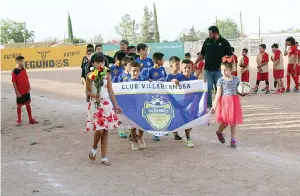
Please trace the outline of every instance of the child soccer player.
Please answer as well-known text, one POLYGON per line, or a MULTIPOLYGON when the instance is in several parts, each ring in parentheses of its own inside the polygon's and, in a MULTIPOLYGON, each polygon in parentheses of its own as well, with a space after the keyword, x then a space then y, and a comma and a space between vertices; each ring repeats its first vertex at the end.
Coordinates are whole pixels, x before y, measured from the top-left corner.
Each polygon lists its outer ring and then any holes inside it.
MULTIPOLYGON (((298 77, 298 82, 300 82, 300 49, 298 49, 299 44, 297 43, 299 42, 296 42, 296 46, 298 50, 298 75, 297 73, 298 77)), ((300 88, 300 83, 298 83, 298 84, 300 88)))
MULTIPOLYGON (((257 64, 257 70, 258 68, 257 77, 256 86, 253 92, 253 94, 256 94, 258 91, 260 81, 265 81, 266 85, 265 92, 266 90, 265 94, 270 94, 269 85, 269 78, 268 69, 269 55, 265 52, 266 48, 266 46, 265 44, 261 44, 260 46, 259 44, 259 52, 260 52, 257 56, 257 60, 256 58, 257 64)), ((264 90, 263 88, 262 91, 264 90)))
POLYGON ((272 54, 271 59, 273 62, 273 76, 275 80, 274 84, 276 89, 277 89, 275 93, 273 94, 280 94, 285 92, 285 89, 283 84, 284 72, 284 68, 282 54, 280 50, 278 48, 278 43, 277 45, 276 43, 272 45, 272 49, 273 55, 272 54))
MULTIPOLYGON (((153 54, 153 60, 155 64, 150 70, 149 69, 148 76, 147 75, 146 80, 149 80, 150 82, 155 81, 165 81, 166 77, 166 72, 164 66, 163 68, 164 62, 164 54, 159 52, 157 52, 153 54)), ((156 141, 160 141, 160 137, 155 135, 153 135, 153 140, 156 141)))
MULTIPOLYGON (((203 59, 199 61, 199 62, 195 67, 195 74, 198 79, 202 79, 204 78, 203 75, 204 64, 205 66, 204 61, 203 59)), ((201 52, 197 53, 197 57, 199 57, 200 53, 201 52)))
POLYGON ((16 125, 18 126, 22 125, 22 121, 21 117, 22 107, 24 105, 26 105, 26 109, 28 114, 30 124, 37 124, 38 122, 32 116, 32 112, 30 102, 31 102, 30 91, 31 90, 30 85, 29 79, 26 71, 24 68, 24 64, 25 64, 23 56, 17 56, 15 59, 17 67, 12 71, 12 81, 14 89, 16 94, 17 110, 17 114, 18 120, 17 118, 16 125))
POLYGON ((147 79, 151 81, 165 81, 167 75, 166 74, 165 68, 163 67, 164 63, 164 54, 159 52, 157 52, 153 54, 153 60, 155 64, 149 71, 147 79))
POLYGON ((140 55, 135 61, 139 63, 141 66, 140 76, 142 80, 146 80, 148 75, 149 70, 154 66, 152 59, 147 57, 148 53, 148 46, 146 44, 142 43, 141 43, 137 45, 137 50, 139 55, 140 55))
POLYGON ((103 48, 101 44, 97 44, 95 47, 95 52, 99 53, 103 53, 103 48))
POLYGON ((129 53, 136 53, 136 47, 134 46, 130 46, 129 49, 129 53))
POLYGON ((242 58, 241 58, 239 66, 241 67, 241 80, 242 82, 246 82, 249 83, 249 59, 247 55, 248 53, 248 49, 244 48, 242 51, 242 58))
POLYGON ((292 37, 288 37, 286 40, 286 46, 284 56, 288 55, 288 59, 287 76, 287 85, 286 92, 290 92, 290 77, 292 76, 293 79, 295 83, 295 87, 294 92, 299 92, 299 83, 298 79, 299 79, 296 73, 298 72, 297 70, 298 54, 298 50, 297 48, 295 39, 292 37), (286 50, 287 46, 290 46, 288 53, 286 50))
MULTIPOLYGON (((189 53, 185 53, 185 59, 191 60, 191 54, 189 53)), ((194 62, 191 61, 192 65, 191 63, 192 67, 192 71, 191 75, 194 75, 195 67, 194 62)))
MULTIPOLYGON (((141 130, 138 130, 138 137, 136 134, 136 128, 134 127, 129 131, 131 132, 132 148, 133 151, 137 151, 137 150, 146 148, 146 144, 143 138, 143 133, 145 133, 141 130)), ((130 77, 128 81, 127 79, 127 82, 136 81, 142 81, 142 79, 140 77, 140 64, 137 62, 136 62, 133 61, 128 63, 128 67, 130 67, 130 77)))
POLYGON ((220 125, 218 131, 215 132, 220 142, 224 144, 225 140, 223 132, 228 125, 231 129, 231 140, 230 145, 233 149, 237 147, 236 134, 237 129, 237 125, 243 123, 243 114, 239 96, 237 93, 237 87, 240 81, 236 76, 232 76, 232 68, 233 64, 231 59, 227 57, 223 57, 222 61, 221 70, 223 76, 217 82, 217 92, 211 112, 215 112, 216 120, 220 125))
POLYGON ((125 68, 121 65, 122 59, 127 55, 123 52, 119 52, 116 54, 115 63, 115 64, 110 67, 111 76, 112 80, 113 83, 117 83, 118 81, 118 77, 123 73, 124 69, 125 68))
POLYGON ((234 60, 233 64, 232 75, 237 76, 237 70, 238 58, 234 53, 235 49, 232 47, 231 46, 233 60, 234 60))
MULTIPOLYGON (((186 59, 184 59, 181 64, 182 71, 184 78, 183 82, 184 81, 197 80, 197 77, 192 75, 191 76, 192 70, 192 62, 190 60, 186 59)), ((193 141, 192 141, 190 137, 190 133, 192 129, 185 129, 186 141, 186 146, 189 147, 194 147, 193 141)), ((180 137, 177 132, 174 132, 174 134, 175 138, 177 134, 178 141, 182 140, 182 137, 180 140, 180 137)), ((175 82, 176 84, 176 81, 175 82)))

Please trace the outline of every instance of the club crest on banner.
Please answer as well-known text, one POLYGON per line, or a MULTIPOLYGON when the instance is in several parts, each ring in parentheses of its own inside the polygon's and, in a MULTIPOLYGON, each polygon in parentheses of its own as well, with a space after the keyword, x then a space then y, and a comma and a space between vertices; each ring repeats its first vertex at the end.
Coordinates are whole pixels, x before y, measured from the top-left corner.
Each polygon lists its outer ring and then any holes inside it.
POLYGON ((161 97, 157 96, 153 96, 151 102, 147 101, 144 103, 144 107, 142 110, 142 117, 146 119, 149 124, 154 130, 159 131, 163 131, 168 127, 172 120, 175 116, 175 113, 170 102, 163 102, 165 101, 161 97))

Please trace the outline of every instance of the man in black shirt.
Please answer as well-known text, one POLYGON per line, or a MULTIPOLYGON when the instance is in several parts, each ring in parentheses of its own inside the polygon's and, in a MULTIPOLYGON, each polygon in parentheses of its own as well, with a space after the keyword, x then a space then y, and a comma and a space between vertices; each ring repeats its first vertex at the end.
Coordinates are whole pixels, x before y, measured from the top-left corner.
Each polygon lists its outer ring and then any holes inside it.
POLYGON ((129 42, 126 40, 121 40, 120 45, 120 50, 116 52, 113 58, 114 58, 115 61, 117 53, 121 52, 125 52, 123 53, 128 54, 128 50, 129 42))
POLYGON ((195 65, 204 58, 205 60, 204 77, 208 84, 208 96, 207 107, 210 108, 212 107, 212 95, 213 85, 215 85, 216 86, 218 79, 222 77, 221 70, 220 72, 220 68, 222 61, 222 57, 225 56, 231 56, 232 54, 230 43, 224 38, 220 35, 219 34, 219 30, 216 26, 212 26, 208 29, 209 31, 209 38, 207 38, 203 44, 201 52, 199 56, 195 62, 195 65))

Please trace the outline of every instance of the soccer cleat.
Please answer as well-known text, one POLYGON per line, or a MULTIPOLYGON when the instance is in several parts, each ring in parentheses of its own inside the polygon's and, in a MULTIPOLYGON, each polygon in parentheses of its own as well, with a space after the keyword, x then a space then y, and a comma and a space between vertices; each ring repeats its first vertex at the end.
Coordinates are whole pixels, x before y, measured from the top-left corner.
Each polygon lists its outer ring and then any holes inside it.
POLYGON ((30 120, 29 123, 32 124, 38 124, 40 122, 36 121, 34 118, 30 120))
POLYGON ((21 126, 22 125, 22 121, 21 120, 17 120, 16 122, 16 126, 21 126))
POLYGON ((182 142, 183 141, 182 137, 180 137, 177 133, 174 137, 174 140, 177 142, 182 142))
POLYGON ((265 93, 266 94, 270 94, 270 90, 266 90, 265 93))
POLYGON ((284 92, 288 93, 292 90, 289 89, 285 89, 287 90, 284 92))
POLYGON ((132 143, 132 150, 134 151, 138 151, 139 149, 139 147, 137 143, 132 143))
POLYGON ((216 130, 216 134, 220 142, 224 144, 225 143, 225 139, 223 134, 221 132, 217 131, 216 130))
POLYGON ((260 90, 262 91, 266 91, 266 87, 262 89, 260 90))
POLYGON ((139 148, 142 149, 143 149, 147 148, 146 144, 144 140, 145 139, 140 139, 142 140, 138 139, 139 148))
POLYGON ((253 89, 252 94, 257 94, 258 90, 257 88, 255 89, 253 89))
POLYGON ((278 89, 278 90, 273 93, 274 94, 281 94, 282 93, 281 90, 278 89))
POLYGON ((152 137, 153 141, 160 141, 160 137, 158 136, 153 135, 152 137))
POLYGON ((281 93, 285 93, 286 89, 285 91, 285 88, 281 88, 281 93))
POLYGON ((295 87, 294 92, 299 92, 299 89, 296 89, 295 87))
POLYGON ((91 148, 89 155, 89 159, 94 161, 96 158, 97 149, 91 148))
POLYGON ((191 140, 187 140, 186 142, 186 146, 190 148, 193 148, 194 146, 193 141, 191 140))
POLYGON ((237 143, 236 145, 237 141, 235 140, 231 140, 230 145, 230 147, 235 148, 237 147, 237 143))
POLYGON ((123 130, 119 130, 119 133, 118 134, 120 138, 124 138, 123 139, 128 137, 128 134, 123 130))

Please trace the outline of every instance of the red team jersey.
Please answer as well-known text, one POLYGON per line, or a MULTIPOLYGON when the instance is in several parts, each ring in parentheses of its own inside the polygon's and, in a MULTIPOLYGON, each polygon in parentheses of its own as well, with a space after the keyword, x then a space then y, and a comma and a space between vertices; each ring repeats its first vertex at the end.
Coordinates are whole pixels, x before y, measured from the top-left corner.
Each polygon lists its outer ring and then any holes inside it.
POLYGON ((244 82, 249 82, 249 60, 248 56, 243 56, 241 59, 241 65, 245 66, 241 68, 241 81, 244 82))
POLYGON ((22 69, 15 68, 12 72, 12 79, 11 81, 16 84, 18 90, 21 95, 24 95, 28 93, 30 89, 30 85, 28 76, 26 71, 23 67, 22 69))
POLYGON ((264 81, 269 80, 268 71, 268 69, 269 55, 265 52, 261 54, 258 54, 257 58, 257 62, 261 62, 258 64, 266 64, 261 67, 261 70, 258 70, 257 75, 257 80, 260 81, 264 81))

